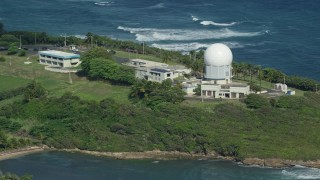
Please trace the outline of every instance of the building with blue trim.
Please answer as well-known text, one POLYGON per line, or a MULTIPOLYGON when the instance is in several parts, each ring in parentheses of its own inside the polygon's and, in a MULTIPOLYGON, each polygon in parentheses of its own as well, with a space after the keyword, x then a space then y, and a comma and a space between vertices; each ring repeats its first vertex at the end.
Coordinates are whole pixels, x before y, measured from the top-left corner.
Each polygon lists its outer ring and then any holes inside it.
POLYGON ((42 64, 51 66, 56 67, 75 67, 79 65, 81 63, 79 54, 70 53, 59 51, 52 50, 48 51, 39 51, 39 63, 42 64))

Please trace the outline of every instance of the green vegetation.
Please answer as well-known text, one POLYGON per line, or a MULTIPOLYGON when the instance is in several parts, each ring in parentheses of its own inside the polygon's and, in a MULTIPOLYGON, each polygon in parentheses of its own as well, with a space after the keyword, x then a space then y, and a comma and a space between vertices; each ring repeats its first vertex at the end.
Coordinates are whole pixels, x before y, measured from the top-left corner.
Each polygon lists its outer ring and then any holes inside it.
POLYGON ((91 49, 85 53, 84 54, 82 58, 81 57, 82 62, 81 67, 82 65, 83 73, 86 74, 90 79, 97 80, 107 80, 113 83, 114 84, 132 84, 135 80, 134 69, 121 65, 117 63, 110 59, 112 54, 108 54, 106 50, 103 48, 96 47, 91 49))
MULTIPOLYGON (((311 160, 320 159, 320 137, 318 133, 320 126, 320 95, 316 93, 299 91, 300 97, 284 96, 273 99, 267 99, 262 96, 253 94, 243 101, 219 101, 211 102, 185 101, 179 84, 173 86, 170 80, 160 83, 134 80, 133 70, 117 63, 111 57, 127 58, 130 52, 138 57, 172 64, 181 63, 193 69, 194 76, 203 76, 203 51, 193 52, 188 56, 175 52, 166 51, 127 41, 118 41, 88 33, 85 40, 74 37, 66 38, 69 43, 86 45, 92 49, 82 54, 82 72, 70 75, 74 83, 70 84, 68 74, 64 74, 45 71, 43 66, 37 63, 37 57, 28 55, 32 64, 23 64, 27 58, 16 55, 9 56, 5 54, 0 55, 7 61, 0 61, 0 145, 3 149, 20 147, 34 143, 41 143, 58 148, 77 148, 86 150, 105 151, 135 151, 158 150, 204 153, 215 151, 222 155, 235 156, 239 159, 246 157, 277 158, 311 160), (94 47, 93 40, 97 45, 109 48, 94 47), (111 50, 117 50, 114 55, 111 50)), ((282 82, 284 74, 274 69, 260 67, 244 63, 234 63, 234 76, 240 81, 251 82, 254 91, 259 91, 260 83, 262 88, 269 88, 273 82, 282 82)), ((24 45, 33 43, 34 32, 3 32, 0 42, 9 46, 16 43, 18 36, 23 35, 24 45)), ((288 84, 299 89, 312 91, 317 81, 296 77, 286 77, 288 84)), ((37 33, 39 43, 61 44, 62 38, 49 36, 45 33, 37 33)))
POLYGON ((136 81, 132 86, 131 91, 129 95, 129 97, 132 101, 136 103, 140 101, 141 101, 146 105, 150 107, 155 108, 163 103, 171 103, 175 104, 177 103, 181 103, 184 99, 185 92, 183 91, 179 85, 173 85, 172 80, 170 79, 166 79, 168 80, 165 80, 161 83, 153 82, 145 80, 136 80, 136 81))
POLYGON ((150 109, 143 105, 123 104, 111 99, 105 99, 99 102, 82 100, 78 97, 68 93, 60 97, 51 97, 39 99, 32 99, 28 102, 19 102, 1 107, 0 112, 1 121, 19 122, 20 127, 3 126, 3 130, 17 135, 23 132, 43 143, 58 148, 75 148, 100 151, 141 151, 158 149, 162 150, 203 153, 215 151, 223 155, 232 155, 240 159, 245 157, 276 158, 311 160, 320 159, 318 130, 320 127, 320 114, 318 110, 320 106, 320 94, 309 92, 303 97, 283 96, 274 102, 275 106, 266 103, 265 99, 253 109, 247 108, 240 102, 236 103, 228 102, 214 104, 210 103, 202 103, 206 108, 164 102, 157 104, 156 108, 150 109))
POLYGON ((0 180, 32 180, 33 178, 33 176, 28 174, 22 175, 24 176, 19 176, 15 174, 11 173, 5 173, 0 175, 0 180))
POLYGON ((56 73, 45 70, 43 65, 38 64, 36 57, 30 55, 31 64, 24 64, 27 58, 15 56, 11 56, 11 67, 9 62, 10 57, 6 55, 1 56, 4 57, 8 60, 4 62, 0 62, 0 92, 7 91, 20 87, 24 87, 33 80, 42 84, 42 85, 48 92, 48 96, 52 97, 53 96, 60 97, 66 92, 71 92, 75 95, 87 100, 95 100, 99 101, 105 98, 112 97, 116 99, 120 102, 129 103, 128 96, 130 89, 130 87, 115 85, 110 84, 112 83, 101 81, 91 81, 84 77, 78 76, 74 74, 71 75, 74 84, 69 84, 68 74, 56 73))

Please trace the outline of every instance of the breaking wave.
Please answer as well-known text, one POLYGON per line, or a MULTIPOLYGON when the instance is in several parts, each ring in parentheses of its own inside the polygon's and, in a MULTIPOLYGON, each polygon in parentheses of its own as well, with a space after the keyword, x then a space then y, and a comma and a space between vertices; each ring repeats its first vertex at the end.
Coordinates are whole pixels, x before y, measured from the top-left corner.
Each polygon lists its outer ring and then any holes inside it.
POLYGON ((290 169, 282 170, 282 174, 290 178, 297 179, 320 179, 320 169, 312 168, 308 168, 299 166, 299 168, 294 168, 290 169))
POLYGON ((195 16, 191 16, 192 20, 195 21, 199 21, 199 18, 195 16))
POLYGON ((234 31, 227 28, 225 28, 217 30, 202 30, 180 29, 167 29, 145 28, 131 28, 119 26, 118 29, 121 30, 135 34, 136 38, 136 40, 141 41, 149 42, 156 41, 187 41, 196 40, 217 39, 221 39, 235 37, 248 37, 259 36, 264 34, 267 33, 263 31, 259 32, 244 32, 234 31))
POLYGON ((193 21, 202 21, 199 23, 205 26, 209 26, 210 25, 223 27, 223 26, 227 27, 225 26, 233 26, 239 24, 238 22, 224 23, 219 23, 212 21, 205 20, 201 20, 197 17, 192 15, 191 17, 193 21))
POLYGON ((110 2, 106 1, 104 2, 97 2, 93 3, 96 5, 103 6, 109 6, 113 4, 115 2, 110 2))
POLYGON ((227 23, 217 23, 213 21, 202 21, 199 23, 205 26, 211 25, 218 26, 233 26, 239 23, 235 22, 227 23))
MULTIPOLYGON (((175 51, 184 52, 190 52, 188 51, 203 49, 208 47, 213 44, 211 43, 200 43, 195 42, 191 43, 183 43, 165 44, 159 44, 155 43, 150 46, 155 47, 162 49, 175 51)), ((219 42, 227 45, 229 48, 233 49, 238 48, 243 48, 247 45, 242 44, 238 42, 219 42)))
POLYGON ((164 3, 158 3, 160 4, 155 4, 157 5, 147 7, 147 9, 158 9, 165 8, 164 3))

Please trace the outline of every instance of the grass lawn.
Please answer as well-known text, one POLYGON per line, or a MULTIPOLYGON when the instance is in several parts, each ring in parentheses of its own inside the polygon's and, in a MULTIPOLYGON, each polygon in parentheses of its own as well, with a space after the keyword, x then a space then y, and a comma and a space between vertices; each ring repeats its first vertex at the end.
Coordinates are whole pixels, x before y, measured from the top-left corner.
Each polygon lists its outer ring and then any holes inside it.
MULTIPOLYGON (((274 89, 274 83, 266 82, 268 81, 261 80, 261 86, 263 90, 266 89, 274 89)), ((244 79, 242 78, 234 78, 234 81, 237 82, 249 83, 250 82, 250 78, 249 76, 244 79)), ((288 89, 293 90, 295 91, 297 96, 303 96, 305 91, 294 88, 288 87, 288 89)), ((260 86, 260 80, 258 78, 254 77, 252 79, 253 82, 259 86, 260 86)))
POLYGON ((99 101, 105 98, 113 98, 119 101, 124 103, 128 103, 129 101, 127 97, 131 87, 112 85, 108 82, 98 81, 90 81, 83 77, 79 77, 75 74, 72 75, 73 84, 69 84, 69 78, 68 74, 51 72, 45 70, 43 65, 38 64, 37 57, 30 58, 31 64, 24 64, 24 61, 26 61, 26 57, 22 57, 12 56, 11 61, 11 67, 10 65, 9 56, 5 55, 2 55, 8 60, 4 62, 0 62, 0 91, 11 89, 18 87, 24 86, 34 79, 42 84, 49 92, 49 96, 60 96, 67 92, 71 92, 75 95, 87 100, 95 100, 99 101))
MULTIPOLYGON (((116 52, 115 56, 118 57, 122 58, 137 59, 141 59, 153 61, 158 62, 162 62, 162 59, 161 58, 149 55, 145 55, 133 53, 130 53, 122 51, 116 51, 116 52)), ((171 65, 177 65, 177 63, 176 62, 168 61, 168 64, 171 65)))
POLYGON ((0 92, 3 91, 9 90, 14 88, 23 87, 21 86, 25 86, 32 80, 26 79, 24 79, 19 77, 15 77, 4 75, 0 75, 0 92))

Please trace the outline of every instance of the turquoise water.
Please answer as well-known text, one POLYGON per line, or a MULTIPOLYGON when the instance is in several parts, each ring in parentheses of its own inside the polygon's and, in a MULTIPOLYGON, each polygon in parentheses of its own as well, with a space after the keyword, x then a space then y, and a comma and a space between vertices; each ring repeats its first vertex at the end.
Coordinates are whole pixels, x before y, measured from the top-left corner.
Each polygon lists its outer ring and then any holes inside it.
POLYGON ((91 179, 140 180, 146 179, 155 180, 165 180, 169 179, 180 180, 178 179, 189 180, 201 179, 205 180, 209 179, 224 180, 255 180, 304 179, 320 179, 320 170, 316 169, 299 167, 280 169, 252 167, 243 166, 230 161, 212 160, 185 160, 165 161, 143 160, 118 160, 75 153, 55 152, 42 152, 44 153, 33 154, 0 162, 0 169, 3 173, 8 171, 20 174, 28 173, 33 174, 35 180, 52 179, 52 180, 61 179, 68 179, 87 180, 91 179))
POLYGON ((233 51, 235 60, 259 64, 265 67, 275 67, 289 74, 309 77, 320 80, 320 53, 319 49, 320 39, 320 4, 318 0, 266 0, 262 1, 252 0, 177 0, 173 1, 165 0, 137 0, 131 1, 123 0, 0 0, 0 19, 4 22, 7 29, 12 30, 22 30, 45 31, 55 35, 67 34, 83 36, 90 31, 102 35, 106 35, 113 38, 133 40, 139 42, 145 42, 151 46, 180 51, 186 51, 204 48, 213 43, 220 42, 227 44, 233 51))

